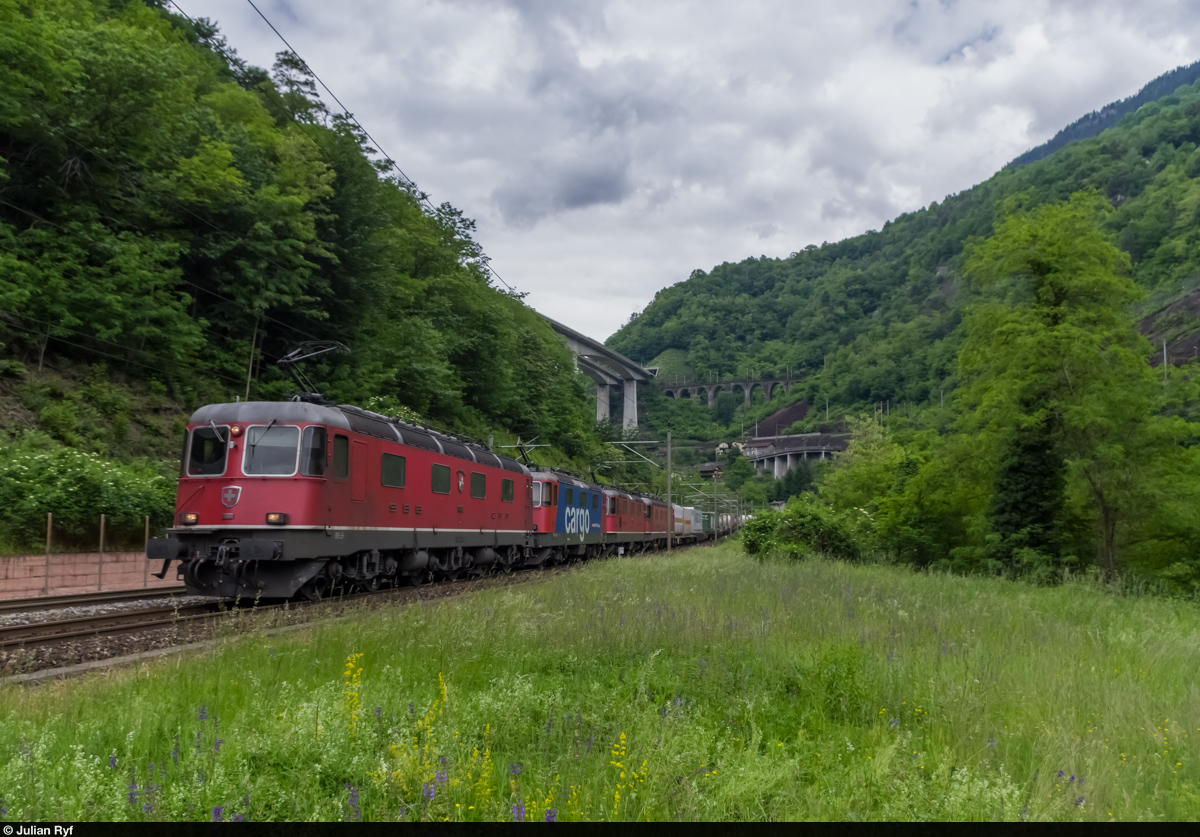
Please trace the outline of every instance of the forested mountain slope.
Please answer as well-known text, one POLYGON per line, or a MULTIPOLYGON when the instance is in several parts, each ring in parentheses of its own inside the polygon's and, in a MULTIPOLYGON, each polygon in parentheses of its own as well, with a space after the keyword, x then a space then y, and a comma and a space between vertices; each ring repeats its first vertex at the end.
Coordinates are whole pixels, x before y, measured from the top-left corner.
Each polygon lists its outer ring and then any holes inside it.
MULTIPOLYGON (((1191 84, 1137 110, 1097 137, 1075 142, 1030 165, 1001 171, 984 183, 886 223, 882 229, 832 244, 810 245, 785 259, 753 258, 693 272, 689 279, 660 292, 649 306, 608 340, 610 346, 645 364, 669 349, 686 352, 686 365, 700 375, 729 374, 746 365, 769 371, 789 366, 809 376, 803 391, 811 404, 829 400, 841 410, 883 400, 917 402, 935 400, 955 386, 956 358, 961 338, 956 328, 972 291, 960 278, 965 245, 972 239, 989 236, 1006 209, 1028 208, 1062 200, 1080 190, 1097 189, 1117 208, 1104 223, 1132 260, 1134 280, 1148 293, 1140 312, 1149 315, 1198 283, 1200 257, 1200 84, 1191 84)), ((1171 312, 1173 336, 1194 329, 1195 317, 1177 305, 1171 312)))
POLYGON ((108 514, 110 540, 141 544, 143 514, 158 525, 170 520, 182 417, 205 402, 288 397, 298 389, 273 363, 303 340, 337 340, 351 352, 323 357, 306 371, 326 397, 408 417, 425 417, 460 433, 537 436, 555 447, 537 451, 558 461, 582 456, 601 445, 570 353, 541 317, 491 282, 470 221, 448 204, 436 206, 383 162, 354 123, 323 108, 305 64, 283 52, 271 72, 245 64, 207 21, 190 22, 159 0, 0 0, 0 550, 26 548, 44 538, 47 512, 54 513, 55 539, 94 545, 99 514, 108 514))
POLYGON ((1098 110, 1084 115, 1061 130, 1048 141, 1018 156, 1005 168, 1018 167, 1040 160, 1072 141, 1095 137, 1103 131, 1116 125, 1122 117, 1135 111, 1142 106, 1170 94, 1181 86, 1191 84, 1200 79, 1200 61, 1163 74, 1146 85, 1134 95, 1111 103, 1098 110))
POLYGON ((570 355, 540 317, 491 283, 469 221, 447 203, 436 208, 379 162, 355 124, 324 110, 302 61, 282 52, 272 74, 242 62, 207 21, 189 22, 155 0, 0 0, 0 335, 6 357, 36 370, 55 359, 101 361, 128 378, 156 382, 184 406, 240 396, 274 399, 296 389, 272 363, 304 339, 339 340, 352 350, 309 371, 328 397, 361 403, 373 399, 385 410, 409 409, 464 430, 506 428, 577 448, 593 433, 570 355))

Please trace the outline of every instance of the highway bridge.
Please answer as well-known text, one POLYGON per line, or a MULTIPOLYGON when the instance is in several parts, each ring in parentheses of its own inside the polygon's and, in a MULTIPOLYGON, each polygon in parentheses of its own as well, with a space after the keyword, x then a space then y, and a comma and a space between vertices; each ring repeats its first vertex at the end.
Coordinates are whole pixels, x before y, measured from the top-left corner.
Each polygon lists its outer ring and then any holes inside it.
POLYGON ((651 382, 655 372, 644 368, 621 354, 607 347, 602 343, 550 318, 546 317, 554 331, 562 337, 575 355, 580 370, 597 383, 597 421, 611 421, 610 391, 612 387, 622 386, 622 426, 626 429, 635 429, 637 425, 637 384, 651 382))

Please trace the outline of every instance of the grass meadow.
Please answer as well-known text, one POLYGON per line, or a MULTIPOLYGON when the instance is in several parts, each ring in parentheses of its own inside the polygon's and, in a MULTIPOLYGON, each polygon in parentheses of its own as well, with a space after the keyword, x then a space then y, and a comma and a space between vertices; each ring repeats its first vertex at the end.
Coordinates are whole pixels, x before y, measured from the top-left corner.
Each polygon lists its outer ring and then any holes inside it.
POLYGON ((0 687, 0 820, 452 820, 1194 820, 1200 818, 1200 609, 1193 603, 1117 594, 1083 582, 1052 588, 823 561, 758 563, 728 543, 662 556, 608 560, 538 582, 425 604, 376 609, 280 635, 225 637, 210 651, 49 685, 0 687))

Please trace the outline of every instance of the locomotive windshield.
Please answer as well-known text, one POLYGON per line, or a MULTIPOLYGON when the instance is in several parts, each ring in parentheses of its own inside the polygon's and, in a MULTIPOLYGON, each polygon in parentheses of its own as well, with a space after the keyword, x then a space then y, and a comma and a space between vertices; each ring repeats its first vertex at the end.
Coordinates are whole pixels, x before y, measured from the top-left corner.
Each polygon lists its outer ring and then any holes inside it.
POLYGON ((294 426, 267 425, 249 427, 246 434, 243 470, 244 475, 267 475, 290 476, 296 473, 298 459, 300 430, 294 426))
POLYGON ((186 473, 190 476, 222 476, 226 470, 227 446, 229 431, 227 426, 209 427, 197 427, 192 430, 186 473))

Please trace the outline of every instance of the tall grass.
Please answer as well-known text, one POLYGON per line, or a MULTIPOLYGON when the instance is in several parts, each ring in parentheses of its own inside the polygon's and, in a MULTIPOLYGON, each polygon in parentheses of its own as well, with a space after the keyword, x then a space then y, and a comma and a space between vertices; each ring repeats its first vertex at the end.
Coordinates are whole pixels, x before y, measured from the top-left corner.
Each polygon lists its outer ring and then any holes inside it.
POLYGON ((826 562, 756 563, 732 544, 678 554, 606 561, 542 582, 430 604, 366 612, 280 636, 228 638, 209 653, 53 685, 0 689, 0 819, 511 820, 1021 819, 1035 820, 1196 819, 1200 814, 1199 612, 1190 604, 1108 593, 1084 584, 1045 589, 996 580, 917 574, 891 568, 826 562))

